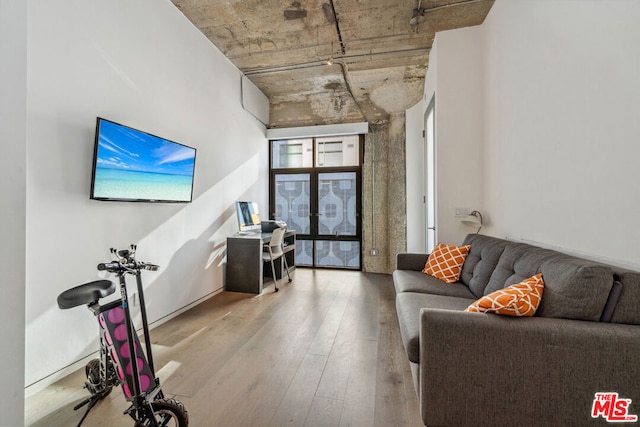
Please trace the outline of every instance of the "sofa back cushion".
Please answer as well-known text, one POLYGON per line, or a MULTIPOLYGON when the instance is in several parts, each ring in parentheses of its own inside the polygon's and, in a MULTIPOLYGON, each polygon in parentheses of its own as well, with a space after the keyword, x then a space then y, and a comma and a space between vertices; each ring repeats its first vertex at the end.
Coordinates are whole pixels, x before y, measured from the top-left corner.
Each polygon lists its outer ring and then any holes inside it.
POLYGON ((544 262, 540 268, 545 282, 545 292, 536 316, 547 317, 599 321, 610 293, 614 281, 612 269, 608 266, 594 262, 566 255, 558 254, 559 255, 544 262))
POLYGON ((541 248, 521 243, 512 243, 506 247, 502 254, 485 290, 485 295, 523 280, 538 273, 542 273, 545 284, 545 291, 539 307, 535 315, 542 317, 562 318, 595 321, 599 321, 613 284, 613 272, 609 266, 559 253, 555 251, 541 248))
POLYGON ((509 242, 505 240, 493 237, 475 234, 469 234, 464 241, 463 245, 471 245, 471 248, 463 266, 460 277, 460 281, 464 283, 476 297, 481 297, 484 293, 484 291, 503 251, 509 242))
MULTIPOLYGON (((511 242, 505 248, 491 276, 488 284, 484 291, 484 295, 488 294, 520 282, 541 272, 541 266, 543 262, 557 254, 556 252, 522 243, 511 242)), ((546 277, 544 277, 545 282, 546 284, 546 277)))
POLYGON ((615 267, 614 271, 616 278, 622 284, 619 297, 611 319, 611 323, 622 323, 640 325, 640 273, 627 270, 615 267))

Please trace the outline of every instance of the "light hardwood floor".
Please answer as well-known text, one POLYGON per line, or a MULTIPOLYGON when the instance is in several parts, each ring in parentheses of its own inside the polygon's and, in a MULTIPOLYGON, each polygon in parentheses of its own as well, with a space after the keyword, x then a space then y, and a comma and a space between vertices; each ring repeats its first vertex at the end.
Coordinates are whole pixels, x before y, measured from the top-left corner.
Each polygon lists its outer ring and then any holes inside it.
MULTIPOLYGON (((224 291, 151 331, 155 359, 165 394, 183 402, 189 412, 190 426, 422 426, 408 362, 403 349, 395 313, 394 292, 391 276, 349 271, 297 269, 292 283, 279 282, 280 291, 274 294, 272 283, 261 296, 224 291)), ((81 369, 26 400, 26 425, 42 427, 75 426, 84 410, 73 411, 73 407, 89 394, 82 387, 85 372, 81 369)), ((128 406, 119 388, 93 408, 83 426, 132 426, 132 420, 122 413, 128 406)), ((93 321, 88 311, 86 321, 93 321)))

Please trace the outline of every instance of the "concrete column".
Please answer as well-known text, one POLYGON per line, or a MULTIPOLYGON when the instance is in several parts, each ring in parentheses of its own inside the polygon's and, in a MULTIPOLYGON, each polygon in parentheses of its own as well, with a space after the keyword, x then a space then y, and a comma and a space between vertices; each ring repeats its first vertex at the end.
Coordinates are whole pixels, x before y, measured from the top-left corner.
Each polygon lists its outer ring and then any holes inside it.
POLYGON ((395 269, 396 255, 401 252, 406 252, 406 231, 407 227, 406 204, 406 127, 405 112, 392 114, 390 118, 389 145, 389 151, 388 208, 389 216, 388 221, 390 233, 389 238, 389 243, 388 264, 390 268, 389 273, 395 269))
POLYGON ((371 132, 365 137, 365 155, 363 169, 363 270, 367 272, 384 273, 391 273, 395 267, 396 253, 406 251, 406 207, 405 156, 405 123, 404 112, 391 115, 389 122, 381 125, 371 125, 371 132), (373 255, 372 250, 376 250, 377 254, 373 255))

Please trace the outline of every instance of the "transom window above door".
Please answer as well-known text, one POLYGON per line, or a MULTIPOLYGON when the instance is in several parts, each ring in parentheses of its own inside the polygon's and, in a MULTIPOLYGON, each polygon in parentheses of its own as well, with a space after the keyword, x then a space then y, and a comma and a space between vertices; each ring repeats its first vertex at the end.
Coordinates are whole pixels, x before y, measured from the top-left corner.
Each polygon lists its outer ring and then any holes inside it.
POLYGON ((350 135, 348 136, 279 140, 271 141, 271 169, 279 169, 326 167, 360 166, 360 144, 358 135, 350 135))

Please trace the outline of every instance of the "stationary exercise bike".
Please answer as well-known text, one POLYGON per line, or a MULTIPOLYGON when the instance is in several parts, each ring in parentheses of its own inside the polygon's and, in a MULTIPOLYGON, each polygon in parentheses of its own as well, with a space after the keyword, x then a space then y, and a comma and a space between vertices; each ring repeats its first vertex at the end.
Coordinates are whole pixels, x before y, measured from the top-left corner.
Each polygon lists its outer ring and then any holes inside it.
POLYGON ((110 249, 112 254, 117 255, 118 259, 111 262, 98 264, 97 269, 115 273, 119 280, 120 290, 120 299, 101 305, 98 301, 116 292, 116 285, 109 280, 100 280, 87 283, 70 289, 60 294, 57 299, 59 308, 66 309, 86 304, 97 318, 99 325, 100 357, 92 360, 85 367, 86 380, 85 385, 91 396, 74 407, 75 411, 88 404, 89 406, 77 426, 81 426, 92 408, 110 393, 113 387, 121 385, 125 398, 132 404, 124 413, 130 416, 135 422, 135 427, 188 427, 188 413, 183 404, 174 398, 166 398, 161 388, 160 382, 155 373, 141 277, 141 270, 157 271, 159 266, 135 260, 136 246, 132 244, 129 250, 110 249), (127 274, 135 276, 142 320, 145 348, 141 347, 139 339, 132 322, 125 278, 127 274))

